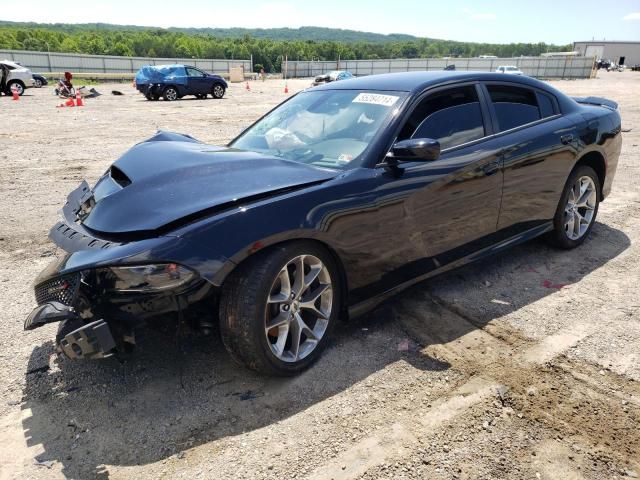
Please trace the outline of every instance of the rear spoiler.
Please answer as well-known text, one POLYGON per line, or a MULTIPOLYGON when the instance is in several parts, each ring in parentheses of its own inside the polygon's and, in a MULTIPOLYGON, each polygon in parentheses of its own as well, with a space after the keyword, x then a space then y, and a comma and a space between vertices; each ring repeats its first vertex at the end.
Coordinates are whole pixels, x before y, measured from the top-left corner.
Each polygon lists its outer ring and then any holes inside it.
POLYGON ((604 98, 599 97, 572 97, 577 103, 607 107, 616 111, 619 105, 615 102, 604 98))

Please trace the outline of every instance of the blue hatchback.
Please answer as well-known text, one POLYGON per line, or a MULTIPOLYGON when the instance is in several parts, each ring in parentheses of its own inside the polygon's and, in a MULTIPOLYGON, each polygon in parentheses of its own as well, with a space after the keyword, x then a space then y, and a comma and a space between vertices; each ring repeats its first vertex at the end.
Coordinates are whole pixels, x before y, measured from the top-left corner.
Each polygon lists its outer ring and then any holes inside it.
POLYGON ((221 76, 207 73, 192 66, 177 64, 172 65, 145 66, 138 71, 135 78, 136 88, 149 100, 157 100, 162 97, 166 101, 173 101, 188 95, 193 95, 204 100, 209 95, 218 100, 223 97, 228 86, 226 82, 221 76))

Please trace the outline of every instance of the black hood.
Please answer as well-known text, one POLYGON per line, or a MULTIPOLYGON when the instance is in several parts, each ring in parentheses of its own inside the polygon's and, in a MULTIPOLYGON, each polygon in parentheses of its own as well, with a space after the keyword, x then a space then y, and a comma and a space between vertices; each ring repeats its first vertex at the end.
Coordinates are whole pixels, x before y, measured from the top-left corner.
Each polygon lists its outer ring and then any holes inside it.
POLYGON ((147 141, 136 145, 122 156, 97 183, 93 191, 95 204, 83 221, 84 226, 96 232, 115 234, 155 231, 182 219, 209 213, 255 199, 330 179, 338 175, 337 171, 319 168, 257 153, 207 145, 187 136, 165 132, 161 132, 147 141))

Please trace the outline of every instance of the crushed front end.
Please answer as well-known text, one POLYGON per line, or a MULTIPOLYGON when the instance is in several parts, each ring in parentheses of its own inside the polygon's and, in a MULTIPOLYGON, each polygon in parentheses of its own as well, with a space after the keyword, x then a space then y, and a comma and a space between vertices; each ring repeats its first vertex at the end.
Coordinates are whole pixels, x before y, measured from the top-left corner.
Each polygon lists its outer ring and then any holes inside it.
POLYGON ((62 213, 63 219, 52 228, 49 235, 62 253, 42 271, 35 282, 35 296, 37 305, 24 322, 24 330, 32 330, 48 323, 60 323, 56 339, 57 351, 69 358, 103 358, 118 353, 128 353, 136 343, 136 335, 142 326, 153 326, 170 333, 176 333, 181 325, 187 324, 207 333, 212 328, 215 309, 215 288, 201 277, 196 270, 171 259, 169 253, 180 241, 179 237, 164 236, 120 242, 99 238, 81 224, 83 212, 91 208, 93 197, 87 183, 83 182, 68 198, 62 213))

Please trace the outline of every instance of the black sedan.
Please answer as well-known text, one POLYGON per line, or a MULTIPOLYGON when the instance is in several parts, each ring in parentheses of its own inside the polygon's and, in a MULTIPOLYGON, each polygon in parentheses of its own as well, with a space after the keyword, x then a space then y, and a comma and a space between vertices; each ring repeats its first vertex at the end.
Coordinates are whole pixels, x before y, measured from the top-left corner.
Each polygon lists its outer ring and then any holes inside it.
POLYGON ((46 86, 48 83, 47 78, 40 74, 32 74, 32 77, 34 81, 34 87, 39 88, 43 87, 41 86, 46 86))
POLYGON ((225 147, 213 147, 182 134, 162 132, 130 149, 91 187, 85 182, 68 196, 61 220, 51 229, 50 238, 65 252, 38 276, 34 286, 38 305, 24 323, 27 330, 61 320, 57 338, 58 350, 70 358, 103 357, 131 349, 141 325, 174 326, 168 331, 179 332, 187 325, 203 336, 217 330, 232 356, 246 366, 268 374, 289 375, 309 366, 321 353, 337 321, 364 312, 409 285, 541 235, 560 248, 572 249, 584 242, 593 227, 600 202, 610 194, 621 146, 621 120, 614 102, 600 98, 570 98, 546 84, 530 78, 489 73, 439 71, 379 75, 337 82, 303 91, 272 110, 225 147))

